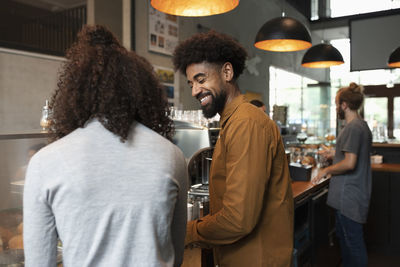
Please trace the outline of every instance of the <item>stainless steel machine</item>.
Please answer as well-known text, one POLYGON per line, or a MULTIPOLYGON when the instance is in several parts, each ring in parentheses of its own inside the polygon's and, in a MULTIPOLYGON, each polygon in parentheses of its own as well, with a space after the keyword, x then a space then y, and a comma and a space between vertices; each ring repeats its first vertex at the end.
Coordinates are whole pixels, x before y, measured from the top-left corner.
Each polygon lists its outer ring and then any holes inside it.
POLYGON ((188 220, 195 219, 207 215, 209 212, 209 193, 208 189, 209 179, 209 174, 212 158, 213 150, 219 134, 219 127, 205 127, 193 124, 193 123, 182 121, 174 121, 175 125, 175 134, 173 140, 176 145, 183 151, 188 164, 188 169, 190 185, 190 189, 188 193, 188 220))

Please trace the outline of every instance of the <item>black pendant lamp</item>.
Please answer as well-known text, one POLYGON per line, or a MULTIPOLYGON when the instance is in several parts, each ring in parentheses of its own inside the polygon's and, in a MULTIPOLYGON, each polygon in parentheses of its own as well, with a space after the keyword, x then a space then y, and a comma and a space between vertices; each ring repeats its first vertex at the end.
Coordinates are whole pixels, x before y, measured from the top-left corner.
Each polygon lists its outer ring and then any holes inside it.
POLYGON ((151 0, 151 5, 156 9, 164 13, 180 16, 196 17, 214 15, 224 13, 232 10, 238 6, 240 0, 151 0))
POLYGON ((304 25, 295 19, 288 17, 278 17, 266 22, 261 28, 258 32, 256 36, 254 46, 260 49, 269 51, 282 52, 296 51, 306 49, 312 46, 310 33, 304 25))
POLYGON ((400 67, 400 47, 399 47, 396 49, 390 54, 388 62, 388 66, 393 67, 400 67))
POLYGON ((340 52, 336 48, 329 44, 322 43, 314 46, 307 50, 303 57, 301 65, 304 67, 313 68, 326 68, 337 65, 343 64, 344 62, 343 58, 340 52))

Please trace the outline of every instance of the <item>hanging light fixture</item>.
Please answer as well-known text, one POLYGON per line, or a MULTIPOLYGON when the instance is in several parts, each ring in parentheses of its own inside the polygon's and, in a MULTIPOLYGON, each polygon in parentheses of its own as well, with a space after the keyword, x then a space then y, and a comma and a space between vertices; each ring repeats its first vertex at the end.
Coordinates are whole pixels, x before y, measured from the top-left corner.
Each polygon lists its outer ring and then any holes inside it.
POLYGON ((278 18, 273 19, 266 22, 257 33, 254 45, 257 48, 264 50, 278 52, 283 52, 296 51, 306 49, 312 46, 310 33, 304 25, 295 19, 288 17, 283 16, 278 18))
POLYGON ((240 0, 151 0, 151 5, 156 9, 164 13, 180 16, 196 17, 214 15, 224 13, 232 10, 238 6, 240 0))
POLYGON ((330 44, 321 43, 314 46, 307 50, 303 57, 301 65, 304 67, 313 68, 326 68, 337 65, 343 64, 344 62, 343 58, 340 52, 334 47, 330 44))
POLYGON ((388 66, 393 67, 400 67, 400 47, 399 47, 396 49, 390 54, 388 62, 388 66))

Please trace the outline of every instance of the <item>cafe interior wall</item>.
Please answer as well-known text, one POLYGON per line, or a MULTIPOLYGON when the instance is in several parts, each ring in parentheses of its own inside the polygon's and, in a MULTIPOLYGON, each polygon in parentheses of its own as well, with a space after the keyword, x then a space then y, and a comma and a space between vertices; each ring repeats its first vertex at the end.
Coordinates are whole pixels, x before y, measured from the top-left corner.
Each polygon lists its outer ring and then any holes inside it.
MULTIPOLYGON (((320 81, 327 81, 329 74, 326 70, 307 69, 300 66, 300 62, 305 51, 291 52, 269 52, 256 49, 253 45, 254 40, 258 30, 266 21, 281 15, 283 9, 287 16, 296 18, 309 27, 307 19, 288 4, 275 0, 248 0, 240 2, 239 6, 233 11, 223 14, 206 17, 194 18, 179 17, 179 39, 184 40, 194 34, 205 29, 211 29, 231 35, 245 47, 249 54, 249 58, 259 57, 262 61, 255 65, 258 75, 245 70, 238 82, 243 93, 249 91, 261 94, 263 102, 268 103, 269 89, 269 66, 275 66, 320 81), (202 25, 200 31, 198 25, 202 25)), ((45 99, 49 99, 56 86, 57 74, 63 58, 57 57, 39 57, 28 54, 14 54, 0 49, 0 133, 11 133, 39 129, 39 122, 45 99)), ((88 23, 99 23, 107 25, 122 41, 127 48, 132 48, 140 55, 145 57, 154 65, 169 68, 173 68, 170 56, 148 51, 148 9, 151 1, 137 0, 119 0, 118 5, 123 12, 116 10, 114 1, 100 0, 87 0, 88 23), (134 44, 130 43, 131 25, 135 26, 134 44), (134 4, 134 23, 132 23, 129 14, 132 4, 134 4)), ((188 109, 199 109, 199 104, 194 99, 183 75, 177 74, 179 78, 178 88, 175 88, 179 96, 179 108, 188 109)), ((314 44, 319 42, 313 34, 312 36, 314 44)))
POLYGON ((45 104, 45 100, 50 98, 52 93, 56 86, 57 80, 57 72, 64 58, 52 56, 39 55, 35 53, 24 53, 24 52, 6 49, 0 47, 0 134, 17 133, 38 132, 40 128, 39 124, 41 116, 42 108, 45 104))
MULTIPOLYGON (((262 60, 255 65, 258 75, 245 70, 238 82, 243 94, 249 91, 261 94, 263 101, 268 104, 269 92, 269 66, 273 66, 308 77, 315 80, 323 82, 329 81, 329 72, 325 69, 309 69, 302 67, 300 63, 305 51, 289 52, 275 52, 263 51, 255 48, 253 44, 258 31, 265 22, 281 15, 283 9, 286 15, 297 19, 309 28, 308 20, 300 13, 284 1, 274 0, 246 0, 240 2, 238 7, 232 11, 223 14, 204 17, 179 17, 179 34, 180 40, 184 40, 196 33, 210 29, 231 35, 244 46, 249 55, 249 59, 257 57, 262 60)), ((153 61, 157 61, 161 62, 160 64, 171 66, 170 57, 162 57, 146 50, 147 43, 141 41, 141 37, 146 36, 143 30, 147 24, 143 22, 147 13, 147 5, 150 5, 149 1, 136 1, 136 35, 137 39, 136 44, 136 51, 153 61)), ((180 101, 185 109, 198 109, 199 105, 193 98, 184 76, 180 74, 180 101)), ((320 42, 317 36, 312 35, 313 45, 320 42)))
MULTIPOLYGON (((180 41, 184 40, 196 33, 213 29, 217 31, 231 35, 244 46, 249 55, 249 59, 259 57, 262 61, 255 65, 259 75, 252 74, 246 69, 237 82, 243 94, 249 91, 261 94, 263 102, 268 103, 269 91, 269 66, 273 66, 311 78, 321 82, 325 82, 329 80, 329 73, 327 70, 309 69, 302 67, 300 63, 305 51, 289 52, 272 52, 259 50, 253 46, 256 34, 261 26, 267 21, 276 17, 281 16, 281 11, 284 10, 287 16, 293 17, 299 20, 309 28, 309 24, 307 19, 290 5, 278 0, 246 0, 240 2, 238 7, 232 11, 222 14, 204 17, 179 17, 179 37, 180 41)), ((171 56, 164 55, 148 51, 148 9, 151 1, 135 1, 135 49, 137 53, 149 59, 150 62, 156 65, 172 68, 171 56)), ((187 84, 185 76, 178 73, 179 79, 179 100, 180 104, 177 108, 190 109, 200 109, 198 102, 191 95, 191 90, 187 84)), ((320 39, 312 34, 313 43, 319 43, 320 39)))

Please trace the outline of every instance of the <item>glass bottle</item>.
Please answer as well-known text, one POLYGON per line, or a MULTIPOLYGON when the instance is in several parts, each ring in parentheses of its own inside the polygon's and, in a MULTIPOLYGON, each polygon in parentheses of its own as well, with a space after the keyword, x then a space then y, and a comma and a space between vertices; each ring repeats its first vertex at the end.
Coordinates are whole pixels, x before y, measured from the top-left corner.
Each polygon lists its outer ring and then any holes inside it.
POLYGON ((51 121, 51 111, 49 107, 49 103, 47 99, 44 107, 43 105, 42 114, 42 116, 40 122, 40 126, 42 127, 42 131, 48 131, 50 127, 51 121))

